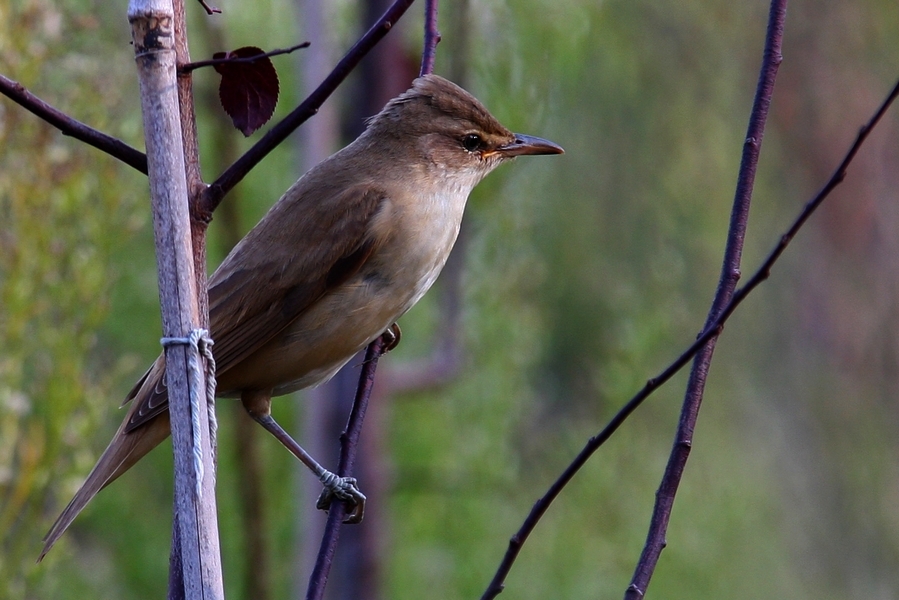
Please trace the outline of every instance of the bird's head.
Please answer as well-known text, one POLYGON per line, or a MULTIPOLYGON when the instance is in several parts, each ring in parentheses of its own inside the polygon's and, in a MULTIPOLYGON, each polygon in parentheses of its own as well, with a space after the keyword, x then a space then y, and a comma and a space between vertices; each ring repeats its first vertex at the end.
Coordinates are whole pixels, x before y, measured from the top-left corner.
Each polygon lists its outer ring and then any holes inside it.
POLYGON ((537 137, 513 133, 505 127, 473 96, 455 84, 437 75, 429 74, 416 79, 410 89, 388 103, 382 111, 369 120, 369 130, 374 134, 394 138, 404 148, 422 156, 426 165, 442 170, 451 175, 469 174, 473 179, 472 186, 507 159, 523 155, 562 154, 564 149, 552 142, 537 137))

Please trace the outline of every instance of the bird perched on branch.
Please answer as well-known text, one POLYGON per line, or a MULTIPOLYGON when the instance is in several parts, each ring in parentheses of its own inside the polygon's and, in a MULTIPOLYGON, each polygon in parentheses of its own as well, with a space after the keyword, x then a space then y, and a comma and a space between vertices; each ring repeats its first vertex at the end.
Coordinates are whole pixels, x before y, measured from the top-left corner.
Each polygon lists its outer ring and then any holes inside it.
MULTIPOLYGON (((303 175, 230 253, 209 280, 210 331, 213 336, 219 397, 240 397, 249 413, 321 477, 326 473, 270 418, 270 398, 327 381, 356 353, 387 330, 432 287, 456 240, 468 194, 486 175, 503 162, 520 155, 562 154, 562 148, 544 139, 512 133, 498 122, 477 99, 456 85, 436 75, 424 75, 368 122, 367 128, 356 140, 303 175)), ((164 355, 159 357, 125 398, 131 405, 121 426, 84 483, 47 534, 41 559, 95 494, 122 474, 170 434, 164 355)), ((351 486, 337 490, 335 495, 360 507, 365 497, 351 486)))

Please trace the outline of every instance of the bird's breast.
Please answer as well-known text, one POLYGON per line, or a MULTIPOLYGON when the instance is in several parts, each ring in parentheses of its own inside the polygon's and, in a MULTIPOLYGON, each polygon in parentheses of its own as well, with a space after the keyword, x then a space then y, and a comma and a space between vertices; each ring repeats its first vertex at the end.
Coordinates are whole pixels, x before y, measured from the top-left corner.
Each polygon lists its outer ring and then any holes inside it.
POLYGON ((383 243, 378 245, 378 250, 363 270, 362 275, 374 285, 384 286, 399 301, 397 309, 402 314, 418 301, 436 280, 444 265, 457 238, 468 192, 451 190, 421 195, 414 202, 400 203, 392 200, 385 204, 383 220, 379 218, 376 223, 376 235, 383 236, 383 243))
POLYGON ((234 383, 238 389, 272 387, 275 396, 327 381, 353 356, 394 323, 422 297, 436 280, 448 257, 458 234, 467 194, 439 193, 418 195, 412 202, 401 202, 389 197, 371 223, 371 239, 375 240, 375 250, 355 275, 326 293, 275 339, 246 360, 244 372, 256 374, 260 380, 234 383))

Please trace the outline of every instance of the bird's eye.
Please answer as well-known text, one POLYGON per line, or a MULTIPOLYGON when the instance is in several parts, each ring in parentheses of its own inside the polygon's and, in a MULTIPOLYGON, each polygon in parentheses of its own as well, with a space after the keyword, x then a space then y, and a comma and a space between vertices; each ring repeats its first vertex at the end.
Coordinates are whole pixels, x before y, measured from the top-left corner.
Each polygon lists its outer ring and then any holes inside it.
POLYGON ((462 145, 465 150, 469 152, 475 152, 482 148, 483 142, 482 138, 476 134, 466 134, 462 139, 462 145))

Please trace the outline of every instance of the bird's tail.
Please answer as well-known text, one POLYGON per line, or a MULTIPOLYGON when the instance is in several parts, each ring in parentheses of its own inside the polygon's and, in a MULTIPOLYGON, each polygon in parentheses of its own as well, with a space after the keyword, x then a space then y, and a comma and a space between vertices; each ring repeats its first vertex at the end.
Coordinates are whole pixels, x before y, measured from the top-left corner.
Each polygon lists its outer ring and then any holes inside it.
MULTIPOLYGON (((128 428, 137 412, 141 410, 143 403, 135 400, 122 424, 81 487, 57 519, 43 540, 45 544, 37 562, 40 562, 77 516, 94 496, 104 487, 116 479, 167 437, 170 433, 169 414, 167 410, 128 432, 128 428)), ((137 385, 142 390, 149 386, 146 375, 137 385)))

